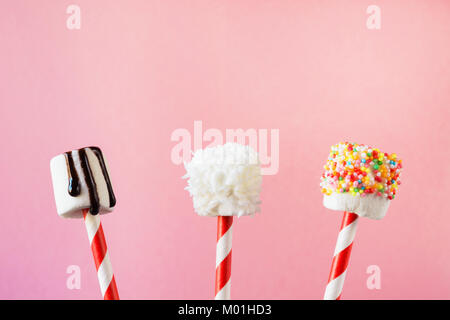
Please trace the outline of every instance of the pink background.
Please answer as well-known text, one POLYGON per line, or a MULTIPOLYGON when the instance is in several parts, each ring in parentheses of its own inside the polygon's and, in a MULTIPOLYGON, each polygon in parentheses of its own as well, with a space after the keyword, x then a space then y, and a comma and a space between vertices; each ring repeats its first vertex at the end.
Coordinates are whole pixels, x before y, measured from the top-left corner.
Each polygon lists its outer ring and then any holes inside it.
POLYGON ((344 299, 450 298, 450 220, 448 200, 450 189, 449 151, 450 61, 450 1, 191 1, 12 1, 0 3, 0 215, 0 298, 99 299, 100 294, 83 221, 62 219, 56 215, 48 162, 53 155, 87 145, 101 145, 109 164, 118 204, 114 213, 102 218, 121 299, 209 299, 213 297, 216 220, 197 216, 185 188, 184 167, 172 164, 170 135, 176 128, 186 128, 192 133, 194 120, 202 120, 204 128, 280 129, 280 166, 278 174, 263 178, 262 213, 253 218, 243 217, 235 223, 233 249, 232 297, 238 299, 322 299, 342 214, 324 209, 318 181, 331 144, 344 140, 370 144, 387 152, 396 152, 404 161, 403 183, 384 221, 360 220, 343 295, 344 299), (82 8, 81 30, 66 29, 66 6, 75 3, 82 8), (66 267, 79 264, 82 272, 81 290, 66 289, 66 267), (366 8, 373 3, 381 7, 381 30, 366 29, 366 8), (381 268, 382 290, 368 290, 366 268, 373 263, 381 268))

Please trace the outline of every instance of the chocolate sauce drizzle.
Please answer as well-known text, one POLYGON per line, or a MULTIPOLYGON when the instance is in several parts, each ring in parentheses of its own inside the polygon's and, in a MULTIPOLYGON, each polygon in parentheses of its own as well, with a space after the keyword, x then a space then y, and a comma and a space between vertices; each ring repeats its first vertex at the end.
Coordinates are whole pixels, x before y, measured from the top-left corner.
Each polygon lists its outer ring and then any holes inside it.
POLYGON ((66 155, 66 162, 68 170, 68 175, 69 179, 68 190, 69 194, 74 197, 79 195, 80 191, 79 178, 73 162, 72 152, 68 152, 64 155, 66 155))
MULTIPOLYGON (((90 203, 90 213, 94 215, 98 214, 100 209, 100 203, 96 183, 94 179, 86 152, 86 148, 78 149, 78 153, 81 167, 85 177, 85 181, 88 188, 90 203)), ((69 184, 68 191, 71 196, 78 196, 80 193, 80 188, 79 177, 75 167, 72 155, 72 151, 65 153, 66 157, 66 163, 68 168, 69 184)), ((109 196, 110 207, 114 207, 116 203, 116 199, 112 189, 112 187, 101 150, 97 147, 89 147, 96 156, 98 160, 106 183, 109 196)))
POLYGON ((98 160, 105 180, 107 187, 109 197, 110 207, 114 207, 116 204, 116 199, 112 189, 112 185, 109 176, 105 163, 102 152, 101 152, 100 148, 96 147, 89 147, 96 156, 98 160))
POLYGON ((85 148, 78 150, 80 161, 81 166, 85 177, 85 181, 87 186, 90 200, 90 212, 93 216, 99 213, 100 205, 96 183, 93 177, 92 173, 86 153, 85 148))

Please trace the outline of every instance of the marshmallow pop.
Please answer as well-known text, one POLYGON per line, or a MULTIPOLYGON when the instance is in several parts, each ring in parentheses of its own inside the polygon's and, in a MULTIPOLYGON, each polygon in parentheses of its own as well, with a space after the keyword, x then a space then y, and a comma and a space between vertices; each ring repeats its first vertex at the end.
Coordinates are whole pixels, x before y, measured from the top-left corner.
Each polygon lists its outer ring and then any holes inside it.
POLYGON ((400 175, 402 168, 402 161, 394 154, 383 153, 378 149, 364 145, 344 142, 332 146, 327 162, 324 167, 325 171, 322 175, 320 184, 324 195, 323 202, 325 207, 334 210, 345 211, 335 250, 330 274, 324 297, 327 300, 340 300, 357 225, 358 217, 365 217, 377 220, 384 218, 391 200, 394 199, 400 182, 400 175))
POLYGON ((187 174, 183 177, 189 179, 187 188, 192 198, 195 211, 201 216, 218 217, 217 234, 216 261, 215 300, 230 300, 231 259, 232 247, 232 232, 233 216, 239 216, 252 215, 259 210, 262 177, 258 155, 251 147, 233 143, 225 143, 227 144, 195 151, 191 162, 185 164, 187 174))
POLYGON ((105 300, 118 300, 119 298, 105 239, 99 215, 111 212, 116 204, 116 200, 112 188, 107 167, 101 151, 98 147, 87 147, 61 154, 51 159, 50 166, 57 212, 62 218, 84 218, 85 223, 96 267, 102 295, 105 300))

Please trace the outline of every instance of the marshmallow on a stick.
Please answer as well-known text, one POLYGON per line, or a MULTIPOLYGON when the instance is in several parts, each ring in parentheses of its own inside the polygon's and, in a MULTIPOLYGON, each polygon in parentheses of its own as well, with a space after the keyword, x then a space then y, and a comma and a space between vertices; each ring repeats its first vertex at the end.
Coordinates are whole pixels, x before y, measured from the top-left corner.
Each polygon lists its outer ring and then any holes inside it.
POLYGON ((326 164, 324 167, 325 171, 321 178, 321 187, 324 194, 323 201, 324 206, 332 210, 347 211, 355 213, 360 216, 378 220, 384 217, 388 209, 391 200, 394 199, 400 182, 400 175, 402 167, 402 161, 397 158, 396 154, 391 154, 383 153, 378 149, 363 145, 347 143, 340 143, 331 147, 331 151, 326 164))
POLYGON ((333 145, 330 152, 320 184, 324 195, 323 202, 325 207, 334 210, 344 211, 344 216, 333 259, 332 266, 324 299, 340 299, 355 234, 358 216, 378 220, 384 217, 389 207, 390 201, 394 199, 400 182, 400 175, 402 168, 402 161, 396 155, 382 152, 378 149, 359 144, 345 142, 333 145))
POLYGON ((225 143, 227 144, 196 151, 191 161, 185 165, 187 173, 184 177, 189 179, 187 188, 192 198, 195 211, 202 216, 218 217, 218 230, 216 260, 216 272, 215 299, 230 299, 231 257, 233 216, 238 216, 252 215, 260 210, 260 195, 262 179, 260 164, 257 152, 250 147, 234 143, 225 143))
POLYGON ((56 205, 58 214, 65 218, 83 218, 82 209, 89 209, 92 215, 101 214, 111 212, 114 208, 116 201, 109 176, 107 165, 103 157, 101 150, 97 147, 88 147, 67 152, 54 157, 50 163, 56 205))
POLYGON ((93 253, 102 295, 105 300, 115 300, 119 298, 105 239, 99 217, 99 213, 104 214, 112 211, 116 203, 106 163, 99 147, 88 147, 63 153, 51 159, 50 166, 57 212, 62 218, 84 218, 91 247, 93 253))

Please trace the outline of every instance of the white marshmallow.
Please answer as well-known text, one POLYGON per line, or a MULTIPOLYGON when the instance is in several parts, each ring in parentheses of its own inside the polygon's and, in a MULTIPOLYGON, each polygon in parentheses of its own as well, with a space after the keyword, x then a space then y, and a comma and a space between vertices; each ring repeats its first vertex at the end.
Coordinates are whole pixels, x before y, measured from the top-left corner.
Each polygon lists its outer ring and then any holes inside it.
POLYGON ((346 211, 354 213, 362 217, 366 217, 372 219, 378 220, 384 217, 389 207, 390 200, 382 196, 377 196, 373 194, 368 195, 363 197, 359 196, 354 196, 348 193, 333 193, 330 195, 324 195, 323 200, 323 204, 326 208, 334 210, 342 211, 346 211))
POLYGON ((108 186, 109 175, 107 165, 105 166, 107 177, 104 176, 100 160, 93 151, 94 147, 78 149, 71 152, 75 171, 78 176, 79 186, 79 195, 74 196, 70 195, 68 190, 69 186, 69 170, 67 153, 61 154, 51 159, 50 164, 55 199, 57 211, 59 215, 65 218, 83 218, 82 209, 90 209, 93 205, 90 196, 88 186, 89 182, 86 178, 80 157, 80 149, 85 151, 87 158, 87 164, 90 169, 95 184, 93 191, 97 196, 99 201, 98 203, 99 213, 104 214, 112 211, 115 204, 114 194, 112 192, 112 187, 109 185, 114 201, 111 201, 108 186))
POLYGON ((183 178, 189 178, 187 190, 189 191, 192 198, 195 211, 202 216, 238 216, 251 215, 259 211, 261 185, 262 181, 261 170, 258 155, 255 150, 248 146, 244 146, 236 143, 225 143, 227 144, 196 151, 190 163, 185 164, 187 173, 183 178))

